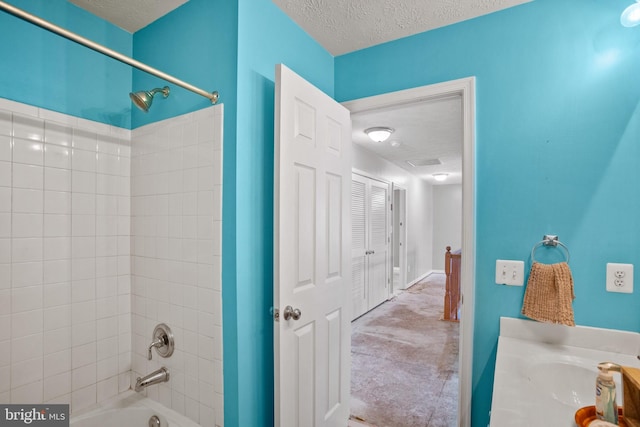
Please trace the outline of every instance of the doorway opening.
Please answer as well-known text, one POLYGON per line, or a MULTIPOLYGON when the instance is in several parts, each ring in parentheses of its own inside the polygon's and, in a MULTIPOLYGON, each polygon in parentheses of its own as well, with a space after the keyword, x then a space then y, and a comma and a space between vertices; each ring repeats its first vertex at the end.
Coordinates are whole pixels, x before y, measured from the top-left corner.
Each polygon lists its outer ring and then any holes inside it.
POLYGON ((393 182, 392 187, 392 252, 392 292, 395 296, 406 286, 406 268, 407 270, 406 254, 406 189, 401 187, 397 184, 393 182))
POLYGON ((351 347, 351 418, 378 427, 416 427, 455 426, 457 421, 458 393, 458 357, 459 323, 442 321, 442 303, 444 295, 444 273, 434 273, 352 322, 351 347))
MULTIPOLYGON (((462 104, 462 211, 462 239, 461 247, 463 255, 461 270, 462 318, 461 318, 458 343, 459 353, 458 359, 459 373, 457 416, 457 425, 464 427, 470 426, 472 355, 473 329, 474 273, 474 177, 475 99, 475 79, 472 77, 463 79, 385 94, 342 103, 353 115, 362 112, 380 110, 454 96, 459 96, 462 104)), ((393 291, 399 288, 392 286, 393 291)))

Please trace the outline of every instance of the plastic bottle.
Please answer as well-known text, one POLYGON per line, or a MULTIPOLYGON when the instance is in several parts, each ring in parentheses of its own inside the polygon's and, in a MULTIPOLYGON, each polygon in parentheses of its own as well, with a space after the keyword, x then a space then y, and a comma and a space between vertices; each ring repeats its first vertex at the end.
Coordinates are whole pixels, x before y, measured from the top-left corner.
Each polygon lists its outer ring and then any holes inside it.
POLYGON ((603 420, 616 425, 618 424, 618 410, 616 400, 616 388, 612 373, 605 367, 599 366, 599 373, 596 380, 596 415, 598 419, 603 420))

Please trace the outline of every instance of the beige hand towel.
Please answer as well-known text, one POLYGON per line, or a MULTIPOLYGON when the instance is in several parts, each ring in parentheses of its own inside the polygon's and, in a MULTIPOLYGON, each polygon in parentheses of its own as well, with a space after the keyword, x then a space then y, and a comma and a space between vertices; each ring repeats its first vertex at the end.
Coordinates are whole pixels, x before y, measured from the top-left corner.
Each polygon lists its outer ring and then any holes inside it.
POLYGON ((575 297, 573 280, 570 268, 566 262, 557 263, 548 265, 534 262, 532 266, 526 288, 522 310, 522 314, 537 321, 563 324, 570 326, 575 326, 574 315, 572 307, 572 302, 575 297))

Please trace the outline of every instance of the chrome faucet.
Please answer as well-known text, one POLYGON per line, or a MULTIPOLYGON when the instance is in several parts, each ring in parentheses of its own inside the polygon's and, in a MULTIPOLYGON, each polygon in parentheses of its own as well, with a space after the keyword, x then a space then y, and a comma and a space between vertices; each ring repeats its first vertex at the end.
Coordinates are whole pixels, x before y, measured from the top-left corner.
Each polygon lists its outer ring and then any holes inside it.
POLYGON ((164 382, 169 382, 170 376, 168 369, 164 367, 162 367, 157 370, 143 377, 138 377, 136 381, 135 387, 135 391, 138 392, 142 391, 146 387, 164 382))
POLYGON ((161 323, 156 326, 153 332, 152 341, 148 348, 147 356, 148 360, 152 360, 152 350, 154 347, 161 357, 170 357, 173 353, 175 345, 172 332, 168 325, 161 323))
POLYGON ((167 343, 164 338, 165 337, 161 337, 154 339, 154 340, 150 345, 148 348, 148 353, 147 358, 148 360, 152 360, 152 350, 155 346, 155 348, 160 348, 166 345, 167 343))

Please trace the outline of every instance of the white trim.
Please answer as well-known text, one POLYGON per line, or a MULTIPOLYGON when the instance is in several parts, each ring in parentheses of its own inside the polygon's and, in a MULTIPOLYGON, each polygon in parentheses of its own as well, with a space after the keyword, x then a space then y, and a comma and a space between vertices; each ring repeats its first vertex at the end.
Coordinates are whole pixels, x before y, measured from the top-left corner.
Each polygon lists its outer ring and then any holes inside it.
POLYGON ((458 427, 467 427, 471 426, 471 403, 474 319, 475 284, 475 230, 474 226, 475 212, 475 76, 460 79, 348 101, 342 104, 352 112, 356 113, 388 107, 414 103, 450 96, 461 96, 463 105, 463 150, 462 251, 463 255, 461 276, 463 301, 460 325, 459 384, 458 427))
POLYGON ((412 286, 418 283, 427 277, 431 274, 431 271, 428 272, 423 274, 412 281, 406 284, 406 286, 401 290, 405 290, 408 289, 412 286))
POLYGON ((396 188, 402 190, 407 191, 408 189, 405 185, 397 183, 392 181, 392 183, 394 187, 395 190, 396 188))
POLYGON ((458 415, 458 424, 462 427, 471 427, 471 411, 473 360, 474 313, 475 295, 475 154, 475 76, 465 80, 461 87, 463 98, 463 183, 462 190, 463 194, 462 207, 462 245, 461 274, 463 305, 460 326, 460 395, 458 415))
POLYGON ((370 179, 378 181, 388 185, 390 185, 394 183, 378 176, 362 170, 356 168, 352 168, 352 174, 356 174, 364 177, 370 179))
POLYGON ((391 192, 392 200, 395 201, 395 190, 402 192, 402 217, 403 225, 399 237, 393 234, 394 227, 400 206, 392 205, 391 219, 392 225, 392 266, 391 264, 392 275, 391 279, 393 294, 402 289, 406 289, 407 265, 407 228, 407 196, 408 192, 406 188, 392 181, 391 186, 391 192), (395 284, 395 262, 394 257, 396 240, 400 239, 400 245, 398 249, 398 253, 399 283, 395 284))
POLYGON ((401 289, 403 290, 407 290, 408 289, 412 286, 420 282, 425 279, 434 274, 445 274, 444 270, 429 270, 429 271, 421 275, 417 278, 407 284, 405 288, 401 289))

